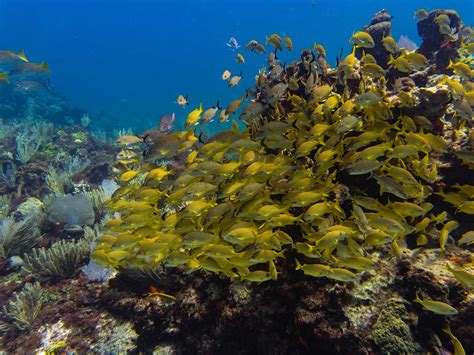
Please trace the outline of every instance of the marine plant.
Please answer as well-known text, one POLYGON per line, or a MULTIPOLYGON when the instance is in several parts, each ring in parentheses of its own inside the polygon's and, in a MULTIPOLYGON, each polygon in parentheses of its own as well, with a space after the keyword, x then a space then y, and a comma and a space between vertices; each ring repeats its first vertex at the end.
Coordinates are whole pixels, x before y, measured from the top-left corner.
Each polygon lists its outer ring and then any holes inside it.
POLYGON ((69 174, 64 171, 59 171, 54 167, 50 167, 46 176, 45 181, 48 188, 50 192, 58 194, 63 194, 67 191, 70 190, 73 184, 72 180, 69 174))
POLYGON ((38 316, 45 300, 45 292, 38 281, 34 283, 26 283, 21 291, 13 293, 13 298, 3 309, 3 316, 13 323, 19 330, 23 330, 31 328, 35 320, 38 316))
POLYGON ((52 123, 44 121, 39 121, 35 123, 30 126, 28 120, 23 127, 22 131, 18 133, 15 141, 16 143, 16 151, 15 158, 21 162, 26 163, 38 152, 41 145, 48 140, 50 133, 53 127, 52 123))
POLYGON ((11 207, 10 203, 11 201, 10 197, 7 195, 0 195, 0 220, 2 220, 6 217, 7 217, 10 211, 11 207))
POLYGON ((8 258, 15 255, 21 255, 26 252, 29 252, 41 239, 41 233, 37 225, 37 221, 34 215, 16 222, 14 216, 8 216, 1 222, 0 231, 0 257, 4 258, 8 258))
POLYGON ((43 279, 61 279, 71 277, 76 271, 79 266, 89 254, 89 248, 87 243, 83 241, 68 241, 62 240, 52 244, 48 249, 43 247, 39 249, 35 249, 29 254, 24 254, 24 261, 23 270, 27 273, 43 279))
MULTIPOLYGON (((95 260, 108 267, 127 269, 155 269, 162 266, 183 268, 188 272, 203 270, 236 279, 260 282, 276 279, 291 268, 313 277, 323 277, 346 282, 357 282, 360 273, 377 267, 371 257, 374 252, 401 257, 406 250, 418 247, 447 249, 463 229, 455 219, 465 219, 474 214, 474 186, 461 179, 462 175, 471 176, 474 168, 472 114, 474 88, 466 76, 469 72, 463 65, 442 66, 439 61, 458 60, 458 49, 450 34, 439 33, 437 47, 450 41, 451 52, 442 53, 445 58, 423 55, 428 39, 415 51, 400 50, 389 34, 372 38, 369 28, 354 34, 350 42, 355 44, 352 53, 340 59, 337 68, 330 68, 325 59, 325 51, 319 48, 317 56, 310 50, 303 50, 299 61, 285 67, 273 56, 269 56, 269 69, 260 71, 256 79, 255 98, 242 111, 240 117, 247 127, 242 133, 235 127, 214 135, 203 144, 192 130, 160 136, 145 151, 143 160, 132 159, 119 161, 121 186, 107 205, 121 216, 108 221, 93 253, 95 260), (162 161, 178 159, 183 166, 162 165, 162 161), (433 70, 435 63, 438 76, 427 78, 428 69, 433 70), (437 202, 440 196, 456 207, 437 202), (297 254, 296 260, 286 257, 297 254)), ((229 105, 223 114, 234 114, 244 99, 236 99, 229 105)), ((474 274, 460 267, 467 274, 468 284, 474 285, 474 274)), ((440 12, 433 12, 425 21, 433 21, 440 12)), ((274 33, 273 41, 281 46, 281 38, 274 33)), ((460 21, 452 18, 451 27, 459 27, 460 21)), ((199 122, 194 110, 191 122, 199 122)))
POLYGON ((106 211, 106 204, 105 206, 106 201, 110 198, 105 190, 101 187, 94 189, 89 187, 84 189, 83 188, 83 193, 89 200, 92 204, 97 215, 104 215, 106 211))

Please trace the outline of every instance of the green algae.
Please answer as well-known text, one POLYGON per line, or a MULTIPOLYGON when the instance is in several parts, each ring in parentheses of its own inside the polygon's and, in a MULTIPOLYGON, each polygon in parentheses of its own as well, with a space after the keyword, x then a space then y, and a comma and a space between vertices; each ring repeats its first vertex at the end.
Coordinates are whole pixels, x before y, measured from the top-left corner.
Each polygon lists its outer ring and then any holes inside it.
POLYGON ((410 316, 406 308, 402 299, 397 299, 393 298, 388 300, 385 306, 381 311, 379 316, 373 328, 372 334, 375 342, 380 348, 381 352, 392 354, 399 354, 403 353, 407 354, 420 352, 422 349, 418 343, 415 340, 409 324, 410 316))

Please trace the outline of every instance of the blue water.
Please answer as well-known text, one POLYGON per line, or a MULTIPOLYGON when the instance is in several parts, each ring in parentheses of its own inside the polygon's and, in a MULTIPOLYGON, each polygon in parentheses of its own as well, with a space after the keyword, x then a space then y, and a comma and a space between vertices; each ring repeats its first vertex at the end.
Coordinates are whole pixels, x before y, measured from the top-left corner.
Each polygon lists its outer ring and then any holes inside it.
POLYGON ((403 34, 419 43, 413 12, 419 7, 456 9, 468 26, 474 24, 474 0, 389 1, 385 0, 333 1, 315 0, 314 7, 311 0, 233 0, 172 0, 0 0, 0 48, 17 50, 23 48, 31 61, 47 61, 52 69, 51 81, 54 88, 65 95, 72 103, 91 113, 92 118, 100 119, 101 112, 113 117, 117 127, 133 127, 136 131, 154 126, 163 113, 176 111, 179 123, 183 122, 188 112, 202 103, 207 107, 215 104, 218 99, 224 107, 233 99, 241 96, 245 87, 252 86, 256 74, 265 62, 265 57, 243 51, 246 61, 243 65, 236 63, 235 54, 224 45, 230 36, 235 36, 242 46, 252 38, 264 43, 265 36, 274 32, 291 36, 294 44, 294 53, 285 52, 280 56, 283 61, 297 60, 301 49, 311 47, 315 40, 325 46, 331 63, 343 46, 348 51, 348 40, 353 32, 369 22, 373 13, 385 7, 393 14, 393 35, 396 39, 403 34), (242 68, 244 79, 237 88, 229 89, 220 76, 226 68, 237 74, 242 68), (180 93, 189 95, 191 106, 183 111, 173 102, 180 93))

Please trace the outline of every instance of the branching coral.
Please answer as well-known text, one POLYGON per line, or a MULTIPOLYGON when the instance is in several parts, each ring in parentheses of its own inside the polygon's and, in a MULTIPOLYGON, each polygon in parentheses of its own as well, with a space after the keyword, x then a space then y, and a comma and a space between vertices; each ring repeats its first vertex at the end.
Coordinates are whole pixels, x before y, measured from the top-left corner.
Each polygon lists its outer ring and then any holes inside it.
POLYGON ((16 292, 13 294, 13 298, 3 310, 3 315, 13 323, 18 329, 23 330, 31 328, 35 320, 38 316, 45 300, 45 292, 38 281, 33 284, 27 283, 20 292, 16 292))
POLYGON ((70 190, 73 184, 71 176, 64 171, 58 171, 55 167, 50 167, 47 174, 46 179, 46 184, 52 193, 64 194, 66 191, 70 190))
POLYGON ((28 217, 16 222, 13 216, 9 216, 3 220, 0 229, 0 257, 7 258, 16 255, 20 255, 29 251, 41 240, 41 234, 36 222, 36 218, 33 216, 28 217))
POLYGON ((26 254, 24 256, 24 264, 23 269, 28 273, 44 279, 58 279, 67 278, 71 276, 76 272, 78 267, 89 254, 89 245, 83 241, 66 241, 62 240, 52 244, 49 249, 44 248, 34 249, 30 255, 26 254))
POLYGON ((31 134, 31 132, 22 132, 17 135, 16 140, 16 156, 15 154, 16 159, 23 163, 27 163, 34 155, 38 151, 40 146, 42 142, 39 136, 31 134))

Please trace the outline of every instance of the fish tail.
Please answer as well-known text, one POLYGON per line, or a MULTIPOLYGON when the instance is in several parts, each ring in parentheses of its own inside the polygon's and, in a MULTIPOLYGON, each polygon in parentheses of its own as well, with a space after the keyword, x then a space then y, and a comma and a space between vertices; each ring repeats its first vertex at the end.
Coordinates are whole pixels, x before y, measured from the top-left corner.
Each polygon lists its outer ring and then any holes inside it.
POLYGON ((449 61, 449 65, 447 66, 448 70, 449 68, 453 68, 454 63, 453 62, 451 58, 449 61))
POLYGON ((392 54, 390 54, 390 58, 388 62, 386 63, 389 65, 394 64, 395 60, 395 59, 392 54))
POLYGON ((269 40, 269 37, 267 36, 266 35, 265 44, 268 44, 269 40))
POLYGON ((18 53, 18 57, 22 60, 26 62, 30 62, 29 61, 26 57, 23 49, 21 49, 18 53))
POLYGON ((418 292, 416 292, 416 299, 415 297, 414 302, 416 302, 422 304, 422 301, 419 296, 418 292))
POLYGON ((44 70, 48 72, 50 71, 49 66, 46 62, 42 62, 40 65, 40 67, 44 70))
POLYGON ((297 258, 296 260, 295 258, 296 264, 296 270, 300 270, 302 269, 302 265, 297 258))

